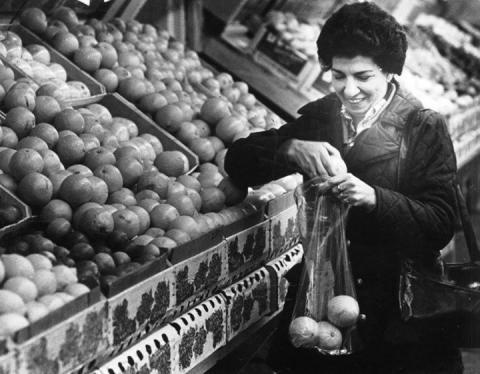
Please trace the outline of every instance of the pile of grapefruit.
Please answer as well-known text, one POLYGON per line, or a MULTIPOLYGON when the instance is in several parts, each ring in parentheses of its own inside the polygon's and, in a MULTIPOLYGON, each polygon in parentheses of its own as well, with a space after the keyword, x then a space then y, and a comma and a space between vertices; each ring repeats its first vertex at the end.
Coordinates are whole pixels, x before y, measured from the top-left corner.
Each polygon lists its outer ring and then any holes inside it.
POLYGON ((332 298, 328 301, 326 319, 317 322, 313 318, 306 316, 301 316, 292 320, 289 327, 289 333, 291 344, 297 348, 318 348, 324 351, 330 352, 334 352, 338 351, 345 346, 346 342, 344 338, 347 332, 356 324, 360 314, 358 302, 353 297, 346 295, 339 295, 332 298))

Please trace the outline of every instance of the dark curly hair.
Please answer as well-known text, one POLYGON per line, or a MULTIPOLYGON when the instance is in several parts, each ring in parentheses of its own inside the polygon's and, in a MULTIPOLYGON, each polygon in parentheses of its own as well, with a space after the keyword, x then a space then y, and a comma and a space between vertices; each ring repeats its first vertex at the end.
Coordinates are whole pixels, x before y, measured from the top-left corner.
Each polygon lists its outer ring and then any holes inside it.
POLYGON ((376 5, 370 2, 364 2, 344 5, 328 19, 322 29, 317 42, 319 60, 325 70, 329 70, 332 66, 332 59, 334 56, 352 58, 359 55, 371 58, 385 73, 401 74, 405 60, 407 48, 407 40, 403 27, 389 14, 376 5))

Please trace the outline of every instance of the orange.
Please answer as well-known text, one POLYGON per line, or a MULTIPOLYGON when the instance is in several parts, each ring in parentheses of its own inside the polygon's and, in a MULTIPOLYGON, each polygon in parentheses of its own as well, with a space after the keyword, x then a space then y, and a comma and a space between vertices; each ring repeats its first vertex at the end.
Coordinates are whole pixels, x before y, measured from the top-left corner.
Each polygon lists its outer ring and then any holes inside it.
POLYGON ((122 175, 123 181, 124 186, 130 187, 136 183, 143 174, 143 166, 141 162, 133 158, 123 157, 116 161, 115 165, 118 169, 122 175))
POLYGON ((5 125, 13 130, 19 138, 26 136, 33 128, 35 124, 35 116, 33 112, 26 108, 22 106, 16 106, 8 111, 6 115, 5 121, 5 125))
POLYGON ((158 170, 168 176, 173 177, 177 177, 181 175, 186 173, 189 169, 189 162, 186 156, 182 152, 178 151, 165 151, 156 156, 154 163, 158 170))
POLYGON ((133 191, 127 188, 122 188, 110 194, 107 201, 108 204, 121 204, 125 206, 128 206, 135 205, 137 202, 134 195, 133 191))
POLYGON ((201 163, 208 162, 214 159, 215 155, 215 150, 212 144, 209 139, 203 138, 197 138, 190 141, 188 145, 191 150, 197 155, 201 163))
POLYGON ((107 92, 111 93, 116 91, 118 87, 119 83, 119 79, 117 75, 111 70, 106 68, 103 68, 99 69, 93 74, 94 78, 104 85, 107 92))
POLYGON ((137 205, 134 205, 127 207, 132 211, 138 216, 139 220, 139 234, 143 234, 150 226, 150 216, 148 211, 142 207, 137 205))
POLYGON ((67 31, 57 31, 54 35, 51 41, 52 46, 56 49, 61 53, 67 56, 73 55, 73 54, 79 47, 79 42, 76 36, 71 33, 67 31))
POLYGON ((178 130, 175 135, 180 141, 186 144, 189 144, 193 139, 200 138, 200 132, 197 126, 191 122, 182 122, 179 126, 178 130))
POLYGON ((171 133, 175 133, 179 130, 181 122, 184 122, 184 114, 179 106, 172 104, 167 104, 158 110, 155 115, 155 122, 160 126, 166 130, 171 133))
POLYGON ((93 193, 93 191, 91 183, 87 177, 77 174, 72 174, 74 175, 67 176, 60 186, 59 193, 60 198, 64 200, 69 203, 72 207, 76 207, 91 200, 93 193))
POLYGON ((322 349, 331 351, 341 348, 343 339, 341 331, 336 327, 330 323, 326 321, 319 321, 318 324, 316 340, 317 338, 317 346, 322 349))
POLYGON ((17 150, 25 148, 33 149, 40 153, 40 154, 45 151, 49 150, 48 145, 44 140, 38 137, 34 136, 26 136, 19 141, 17 145, 17 150))
POLYGON ((103 236, 112 232, 114 228, 114 221, 112 213, 103 208, 93 208, 88 210, 83 214, 81 223, 80 224, 83 231, 90 237, 94 237, 103 236))
POLYGON ((186 243, 190 241, 192 239, 188 233, 182 230, 178 229, 169 229, 165 234, 166 237, 170 238, 175 241, 177 245, 181 245, 186 243))
POLYGON ((97 49, 91 46, 87 46, 79 48, 75 51, 73 57, 73 61, 82 69, 89 73, 93 73, 99 69, 102 61, 102 53, 97 49))
POLYGON ((225 99, 214 97, 206 100, 202 106, 200 112, 201 118, 211 125, 214 126, 221 120, 225 117, 229 116, 231 112, 228 105, 228 103, 225 99))
POLYGON ((118 87, 118 92, 128 100, 132 102, 136 102, 146 95, 146 86, 143 79, 141 79, 134 77, 130 77, 120 80, 118 87))
POLYGON ((204 188, 200 191, 200 195, 202 199, 202 205, 201 209, 202 213, 213 212, 219 212, 224 206, 226 198, 223 192, 219 188, 213 187, 204 188))
POLYGON ((88 176, 88 178, 92 186, 93 193, 92 194, 91 200, 92 202, 96 202, 100 204, 105 204, 108 199, 108 186, 104 180, 96 176, 88 176))
POLYGON ((57 131, 68 130, 72 131, 77 134, 81 134, 85 128, 85 121, 83 117, 80 112, 75 109, 71 108, 64 109, 56 115, 53 123, 57 131))
POLYGON ((341 328, 353 326, 357 322, 359 315, 359 305, 355 298, 347 295, 338 295, 329 300, 327 306, 327 314, 328 320, 336 326, 341 328))
POLYGON ((169 204, 159 204, 154 207, 150 213, 151 226, 156 227, 166 230, 168 229, 170 224, 173 220, 179 216, 179 214, 176 208, 169 204))
POLYGON ((11 128, 7 127, 2 127, 2 135, 1 144, 3 147, 12 148, 16 148, 16 147, 18 143, 18 137, 14 131, 11 128))
POLYGON ((107 164, 97 167, 94 171, 94 175, 102 179, 106 182, 108 189, 109 193, 112 193, 122 188, 123 184, 123 179, 122 175, 120 171, 116 166, 107 164))
POLYGON ((40 138, 44 140, 47 144, 49 148, 53 148, 58 140, 59 137, 58 132, 55 127, 48 123, 38 123, 30 132, 30 136, 35 136, 40 138))
POLYGON ((55 117, 61 110, 60 104, 58 102, 54 97, 48 96, 36 96, 36 103, 35 108, 33 112, 34 113, 36 122, 39 123, 44 122, 51 123, 55 117))
POLYGON ((157 92, 153 92, 148 94, 144 96, 139 100, 138 105, 139 109, 145 112, 152 114, 156 113, 160 109, 168 104, 168 103, 164 96, 157 92))
POLYGON ((16 152, 11 156, 8 168, 13 177, 20 180, 29 173, 36 172, 41 173, 44 167, 44 162, 42 156, 36 151, 32 149, 27 148, 23 148, 16 152))
POLYGON ((216 136, 220 138, 223 142, 227 143, 231 143, 234 139, 237 134, 244 132, 247 128, 245 123, 240 117, 236 116, 226 116, 216 125, 215 132, 216 136))
POLYGON ((196 212, 196 210, 192 200, 191 201, 190 197, 183 193, 177 193, 169 195, 167 199, 167 203, 175 207, 181 216, 182 215, 189 216, 193 216, 196 212))
POLYGON ((181 230, 187 233, 192 240, 200 236, 200 233, 197 221, 190 216, 181 215, 176 218, 171 222, 169 226, 169 230, 176 229, 181 230))
POLYGON ((44 33, 47 27, 47 18, 44 12, 40 9, 35 7, 30 7, 32 8, 27 8, 23 10, 20 16, 20 20, 21 24, 27 27, 36 34, 40 34, 44 33))
POLYGON ((110 150, 104 147, 100 146, 89 151, 85 155, 84 164, 92 170, 94 170, 98 167, 102 165, 111 164, 115 164, 116 160, 114 153, 110 150))
POLYGON ((209 125, 204 121, 200 119, 194 119, 196 120, 192 120, 192 122, 197 128, 199 132, 200 137, 208 137, 211 133, 211 129, 209 125))
POLYGON ((142 174, 139 179, 137 185, 137 191, 147 190, 151 190, 157 194, 161 198, 166 198, 167 194, 168 185, 170 180, 166 175, 157 171, 150 171, 142 174))
POLYGON ((53 196, 56 197, 60 188, 61 185, 67 176, 72 175, 72 173, 66 170, 59 170, 59 171, 48 174, 49 179, 52 183, 53 191, 53 196))
POLYGON ((50 222, 57 218, 63 218, 69 221, 71 221, 73 213, 70 205, 63 200, 57 199, 53 199, 46 204, 42 209, 40 215, 41 219, 45 222, 50 222))
POLYGON ((200 191, 201 187, 201 185, 198 180, 194 177, 193 176, 184 174, 184 175, 179 176, 176 180, 178 182, 182 184, 186 187, 194 190, 198 192, 200 191))
POLYGON ((140 220, 138 216, 132 211, 128 209, 122 209, 113 213, 112 215, 114 222, 114 230, 123 232, 127 234, 128 238, 132 238, 139 234, 140 228, 140 220))
POLYGON ((60 159, 65 166, 68 166, 73 164, 77 164, 82 162, 85 156, 85 145, 82 140, 82 139, 75 135, 65 135, 67 136, 60 137, 56 145, 55 149, 60 159))
POLYGON ((111 69, 114 67, 118 60, 118 55, 116 50, 111 44, 106 42, 100 41, 96 47, 101 54, 102 55, 101 62, 101 67, 104 68, 111 69))
POLYGON ((34 89, 27 83, 22 82, 21 84, 17 82, 7 90, 7 92, 3 100, 3 106, 8 110, 12 109, 19 106, 27 108, 31 111, 35 108, 36 96, 34 89))
POLYGON ((289 334, 290 340, 293 346, 297 348, 302 347, 313 347, 317 345, 318 333, 318 325, 316 321, 309 317, 305 316, 301 316, 296 318, 292 320, 289 326, 289 334))

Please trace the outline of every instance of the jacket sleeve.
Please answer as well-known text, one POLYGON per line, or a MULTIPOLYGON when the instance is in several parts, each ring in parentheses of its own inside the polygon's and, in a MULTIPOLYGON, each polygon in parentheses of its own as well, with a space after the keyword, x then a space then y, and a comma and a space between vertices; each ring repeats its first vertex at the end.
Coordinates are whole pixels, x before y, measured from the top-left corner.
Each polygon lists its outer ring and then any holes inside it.
POLYGON ((288 139, 296 137, 299 132, 298 130, 307 119, 301 117, 294 122, 288 123, 279 128, 252 134, 246 138, 240 139, 234 142, 230 147, 227 152, 225 160, 225 170, 238 186, 253 186, 267 183, 272 180, 277 179, 292 173, 296 170, 290 165, 284 155, 279 152, 279 147, 288 139))
POLYGON ((454 232, 456 207, 454 187, 456 168, 456 161, 452 143, 444 119, 438 113, 429 112, 426 119, 412 129, 406 157, 404 175, 401 186, 402 193, 374 186, 376 192, 377 206, 373 213, 378 226, 379 234, 387 240, 395 242, 401 251, 437 251, 444 247, 452 237, 454 232))

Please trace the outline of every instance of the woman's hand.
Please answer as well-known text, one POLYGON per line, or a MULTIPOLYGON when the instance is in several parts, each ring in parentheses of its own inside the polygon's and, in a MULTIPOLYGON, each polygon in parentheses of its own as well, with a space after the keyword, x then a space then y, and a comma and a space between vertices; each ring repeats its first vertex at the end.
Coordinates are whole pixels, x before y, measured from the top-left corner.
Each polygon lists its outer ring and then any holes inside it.
POLYGON ((352 206, 364 207, 369 211, 373 210, 376 205, 376 196, 375 191, 372 187, 350 173, 339 175, 329 178, 320 186, 326 190, 331 190, 334 195, 336 195, 339 199, 352 206))
POLYGON ((296 165, 297 168, 303 173, 309 176, 310 178, 318 176, 322 177, 324 179, 339 173, 338 166, 331 159, 332 155, 341 160, 340 154, 338 150, 327 142, 309 141, 294 139, 287 141, 283 146, 283 151, 289 161, 296 165))

